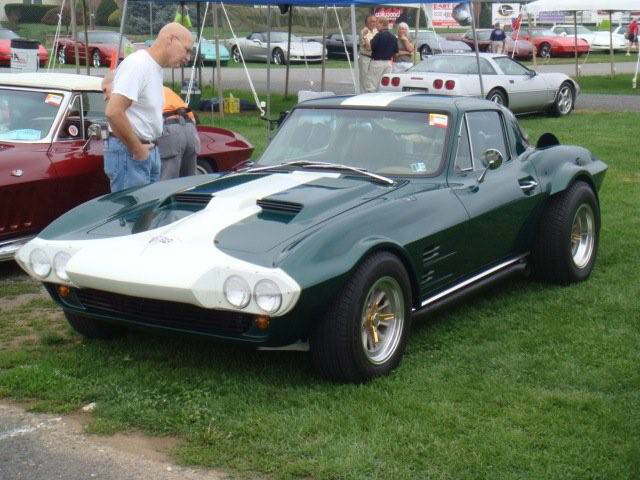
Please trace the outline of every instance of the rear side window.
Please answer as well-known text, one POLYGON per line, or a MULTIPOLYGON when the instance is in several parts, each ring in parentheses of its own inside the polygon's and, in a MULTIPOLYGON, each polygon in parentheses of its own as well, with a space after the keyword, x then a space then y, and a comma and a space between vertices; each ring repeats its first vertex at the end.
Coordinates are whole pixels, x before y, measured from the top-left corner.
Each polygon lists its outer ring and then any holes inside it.
POLYGON ((477 111, 467 113, 467 122, 470 133, 471 147, 473 157, 476 161, 476 168, 482 168, 484 153, 489 149, 495 149, 501 152, 505 161, 510 158, 507 147, 501 115, 496 111, 477 111))

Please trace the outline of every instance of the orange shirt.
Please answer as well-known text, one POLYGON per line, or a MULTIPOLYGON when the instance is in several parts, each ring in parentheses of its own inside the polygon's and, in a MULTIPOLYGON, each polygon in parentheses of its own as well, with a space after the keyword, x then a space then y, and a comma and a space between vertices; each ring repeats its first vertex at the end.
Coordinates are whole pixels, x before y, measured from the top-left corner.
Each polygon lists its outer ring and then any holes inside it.
MULTIPOLYGON (((164 101, 163 112, 169 112, 174 111, 181 108, 185 109, 189 107, 174 91, 169 88, 165 86, 163 90, 164 101)), ((189 112, 188 115, 195 124, 195 118, 192 112, 189 112)))

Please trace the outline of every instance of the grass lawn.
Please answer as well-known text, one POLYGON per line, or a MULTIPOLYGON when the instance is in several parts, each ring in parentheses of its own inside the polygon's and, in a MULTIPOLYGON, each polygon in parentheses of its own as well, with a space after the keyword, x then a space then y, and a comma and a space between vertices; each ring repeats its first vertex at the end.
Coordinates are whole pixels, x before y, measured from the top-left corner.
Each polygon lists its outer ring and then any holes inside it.
MULTIPOLYGON (((601 195, 603 226, 598 260, 593 275, 587 283, 561 288, 514 278, 458 306, 448 309, 415 324, 403 364, 391 376, 360 386, 327 384, 315 376, 302 352, 256 352, 190 339, 134 333, 116 342, 84 341, 68 329, 60 312, 14 264, 0 264, 0 396, 26 401, 32 410, 70 412, 89 402, 98 402, 88 431, 104 434, 130 429, 182 439, 174 454, 181 463, 221 467, 239 476, 267 475, 273 478, 360 479, 628 479, 640 477, 640 314, 638 306, 640 255, 640 218, 637 205, 640 186, 637 158, 629 141, 637 136, 638 113, 577 113, 565 118, 529 117, 520 122, 534 140, 545 131, 555 132, 563 143, 576 143, 590 148, 610 165, 601 195)), ((264 125, 253 115, 244 114, 214 121, 242 132, 262 150, 264 125)))
POLYGON ((636 95, 640 95, 640 89, 632 89, 632 74, 619 74, 612 78, 605 76, 582 76, 577 79, 583 93, 604 94, 615 94, 636 95))

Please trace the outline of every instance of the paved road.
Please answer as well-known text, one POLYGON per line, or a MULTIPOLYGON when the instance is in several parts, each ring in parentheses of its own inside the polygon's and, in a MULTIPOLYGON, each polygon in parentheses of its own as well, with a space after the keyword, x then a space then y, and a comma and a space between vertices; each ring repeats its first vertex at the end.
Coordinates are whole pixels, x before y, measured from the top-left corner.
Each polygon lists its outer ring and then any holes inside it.
POLYGON ((158 444, 171 443, 166 440, 150 439, 146 437, 120 435, 116 438, 89 436, 82 433, 81 421, 68 417, 28 413, 18 407, 0 402, 0 480, 52 480, 56 479, 75 480, 101 479, 106 480, 219 480, 227 477, 223 472, 208 470, 197 470, 175 466, 166 460, 166 455, 157 451, 158 444))

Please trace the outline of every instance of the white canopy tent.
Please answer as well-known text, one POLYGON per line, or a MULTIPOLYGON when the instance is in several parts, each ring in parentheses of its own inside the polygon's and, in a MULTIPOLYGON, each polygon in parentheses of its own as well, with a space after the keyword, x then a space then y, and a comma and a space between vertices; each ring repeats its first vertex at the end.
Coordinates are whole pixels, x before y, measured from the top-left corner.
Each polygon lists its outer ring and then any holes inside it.
MULTIPOLYGON (((613 50, 612 29, 612 12, 623 11, 640 11, 640 0, 537 0, 526 5, 525 10, 529 13, 534 15, 540 12, 553 11, 571 11, 574 15, 574 43, 576 50, 575 54, 576 62, 576 76, 579 76, 579 70, 577 56, 577 12, 582 11, 597 10, 609 12, 610 27, 610 48, 611 76, 615 75, 613 50)), ((636 67, 636 77, 638 72, 638 67, 636 67)), ((638 53, 640 60, 640 50, 638 53)))

